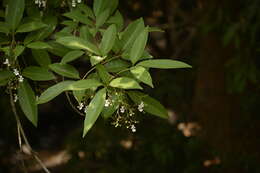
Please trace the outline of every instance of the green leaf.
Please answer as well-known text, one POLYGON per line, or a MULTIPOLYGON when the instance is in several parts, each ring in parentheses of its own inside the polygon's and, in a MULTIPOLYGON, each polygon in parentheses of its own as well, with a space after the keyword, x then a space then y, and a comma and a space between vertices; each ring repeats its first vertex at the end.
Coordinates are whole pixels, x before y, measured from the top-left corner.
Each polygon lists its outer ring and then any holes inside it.
POLYGON ((118 5, 118 0, 94 0, 94 6, 93 4, 94 13, 96 17, 100 15, 101 15, 101 14, 104 10, 109 9, 111 15, 114 12, 118 5))
POLYGON ((2 22, 0 22, 0 32, 3 33, 8 34, 9 32, 8 25, 6 23, 2 22))
POLYGON ((88 5, 82 4, 78 4, 77 7, 84 13, 86 13, 84 14, 93 19, 95 18, 93 11, 92 10, 92 9, 87 6, 88 5))
POLYGON ((72 36, 68 36, 66 37, 62 37, 57 39, 57 42, 63 45, 73 49, 83 49, 95 54, 100 55, 100 52, 98 48, 92 43, 86 40, 84 40, 80 38, 72 36))
POLYGON ((87 15, 81 13, 79 9, 74 9, 73 11, 66 13, 63 15, 78 22, 80 22, 87 25, 91 25, 93 24, 91 20, 89 20, 87 15))
POLYGON ((35 94, 28 82, 25 79, 23 82, 19 84, 18 93, 18 97, 20 106, 26 117, 31 121, 34 126, 37 126, 38 118, 38 111, 37 107, 35 94))
POLYGON ((124 21, 123 17, 119 11, 116 11, 115 15, 110 17, 108 21, 106 22, 108 23, 115 24, 117 27, 119 31, 123 28, 124 22, 124 21))
POLYGON ((148 31, 146 27, 138 36, 136 40, 135 40, 133 45, 130 51, 130 59, 132 63, 133 64, 134 64, 140 59, 143 54, 145 47, 147 43, 148 35, 148 31))
POLYGON ((96 66, 96 67, 98 74, 102 81, 106 84, 108 84, 110 80, 110 78, 111 80, 113 76, 109 74, 103 65, 99 64, 96 66))
POLYGON ((120 59, 116 59, 116 60, 111 61, 105 64, 105 67, 108 72, 118 72, 127 68, 131 66, 132 65, 128 62, 120 59))
POLYGON ((37 81, 43 81, 54 80, 55 78, 54 74, 52 72, 48 71, 48 69, 42 67, 32 66, 28 66, 30 67, 26 67, 22 72, 22 75, 32 80, 37 81))
POLYGON ((159 102, 153 98, 141 92, 137 91, 128 91, 128 93, 127 93, 132 100, 137 104, 139 105, 142 101, 144 104, 144 111, 153 115, 163 118, 168 118, 168 114, 166 109, 165 109, 163 105, 159 104, 161 103, 159 102))
POLYGON ((20 22, 23 16, 23 14, 25 6, 25 1, 23 0, 8 0, 7 4, 6 15, 5 21, 11 30, 14 31, 16 29, 20 22))
POLYGON ((84 124, 83 137, 84 137, 94 124, 102 111, 104 107, 106 96, 106 89, 104 88, 100 90, 99 90, 91 101, 87 108, 86 113, 84 124))
POLYGON ((146 60, 141 62, 136 65, 139 65, 144 67, 153 68, 168 69, 185 68, 191 68, 191 66, 183 62, 175 60, 165 59, 159 59, 155 60, 146 60))
POLYGON ((34 58, 39 65, 43 67, 49 67, 47 66, 51 64, 51 60, 49 55, 47 51, 43 50, 32 49, 31 52, 32 50, 32 54, 34 58))
POLYGON ((79 51, 75 50, 76 51, 71 51, 69 52, 62 58, 61 63, 67 63, 72 61, 82 56, 84 53, 83 51, 79 51))
POLYGON ((25 49, 25 47, 21 45, 17 45, 14 50, 13 52, 14 54, 15 59, 16 58, 22 54, 25 49))
POLYGON ((83 99, 86 94, 86 90, 73 90, 73 95, 75 99, 76 99, 78 103, 81 103, 83 99))
POLYGON ((110 9, 107 9, 103 11, 102 12, 101 14, 97 16, 96 21, 96 27, 98 28, 104 24, 108 18, 110 14, 110 9))
POLYGON ((124 89, 142 89, 142 88, 138 83, 138 82, 131 78, 127 77, 118 77, 120 78, 113 79, 110 83, 109 85, 112 87, 124 89))
POLYGON ((37 21, 31 21, 33 22, 26 23, 19 26, 16 32, 21 33, 26 32, 30 32, 46 27, 47 25, 41 22, 37 21))
POLYGON ((66 55, 67 53, 71 51, 72 50, 54 41, 47 42, 49 43, 47 44, 51 45, 52 49, 48 49, 48 53, 49 52, 57 56, 62 57, 66 55))
POLYGON ((132 68, 131 68, 130 72, 133 74, 135 78, 148 85, 152 87, 153 89, 153 85, 152 80, 150 73, 143 67, 141 66, 137 66, 132 68))
POLYGON ((116 37, 117 30, 116 29, 116 25, 113 24, 109 26, 106 30, 103 35, 103 37, 101 41, 100 48, 102 52, 103 56, 106 55, 107 55, 114 45, 116 37))
POLYGON ((148 27, 148 32, 163 32, 165 31, 157 27, 148 27))
POLYGON ((90 32, 89 28, 86 26, 82 26, 80 29, 80 38, 82 38, 82 39, 90 41, 93 40, 93 37, 91 33, 90 32))
POLYGON ((91 65, 93 66, 99 63, 105 59, 106 59, 106 56, 102 57, 103 56, 91 56, 90 59, 91 65))
POLYGON ((144 22, 142 18, 140 18, 133 22, 128 25, 127 27, 124 31, 122 35, 121 43, 123 47, 121 48, 124 50, 130 50, 134 42, 139 34, 145 29, 144 22))
POLYGON ((84 90, 92 88, 94 88, 98 87, 102 85, 103 84, 98 81, 99 80, 94 79, 82 79, 84 80, 79 80, 72 84, 68 86, 68 90, 84 90))
POLYGON ((76 68, 68 64, 53 63, 55 64, 50 64, 49 67, 50 69, 60 75, 70 78, 79 79, 80 77, 79 78, 79 73, 76 68))
POLYGON ((25 47, 27 47, 33 49, 51 49, 52 47, 48 44, 44 42, 38 41, 30 43, 25 47))
POLYGON ((50 87, 42 93, 40 97, 38 98, 37 103, 38 104, 42 104, 48 102, 63 92, 67 90, 68 90, 68 86, 69 86, 76 81, 64 81, 62 82, 61 82, 50 87))
POLYGON ((15 76, 14 73, 8 70, 0 70, 0 81, 2 81, 0 82, 5 81, 15 76))

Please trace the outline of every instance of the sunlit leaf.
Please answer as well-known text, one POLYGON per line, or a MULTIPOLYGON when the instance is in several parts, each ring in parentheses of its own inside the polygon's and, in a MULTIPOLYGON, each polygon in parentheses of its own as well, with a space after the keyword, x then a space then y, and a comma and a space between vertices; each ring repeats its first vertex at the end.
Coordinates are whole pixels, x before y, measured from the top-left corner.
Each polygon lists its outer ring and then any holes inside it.
POLYGON ((137 81, 131 78, 127 77, 118 77, 120 78, 113 79, 110 83, 109 85, 112 87, 126 89, 141 89, 143 88, 139 85, 137 81))
POLYGON ((139 65, 145 67, 153 68, 168 69, 185 68, 191 68, 191 66, 183 62, 175 60, 165 59, 155 59, 151 60, 146 60, 141 62, 136 65, 139 65))
POLYGON ((134 75, 135 78, 148 85, 152 87, 153 88, 152 78, 150 74, 144 67, 140 66, 136 66, 136 67, 131 68, 130 72, 134 75))
POLYGON ((98 81, 99 80, 91 79, 82 79, 84 80, 79 80, 68 86, 68 90, 85 90, 87 89, 94 88, 98 87, 102 85, 103 84, 98 81))
POLYGON ((55 64, 50 64, 49 67, 51 70, 60 75, 70 78, 79 79, 80 77, 79 78, 79 73, 76 68, 71 65, 67 64, 53 63, 55 64))
POLYGON ((116 32, 116 26, 114 25, 110 25, 106 30, 103 35, 103 37, 101 41, 100 48, 102 52, 103 56, 109 53, 109 52, 112 48, 115 42, 117 30, 116 32))

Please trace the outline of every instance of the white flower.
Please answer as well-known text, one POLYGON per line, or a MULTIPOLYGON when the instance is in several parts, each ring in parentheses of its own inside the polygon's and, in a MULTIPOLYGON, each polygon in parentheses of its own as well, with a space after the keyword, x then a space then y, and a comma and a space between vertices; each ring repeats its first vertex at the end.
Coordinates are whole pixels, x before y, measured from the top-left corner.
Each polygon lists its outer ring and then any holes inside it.
POLYGON ((14 98, 14 102, 17 102, 18 98, 18 97, 15 93, 14 98))
POLYGON ((35 0, 35 4, 39 4, 39 0, 35 0))
POLYGON ((10 66, 9 58, 8 60, 7 57, 3 63, 4 64, 8 66, 10 66))
POLYGON ((105 107, 108 107, 112 105, 112 101, 110 99, 106 99, 105 102, 105 107))
POLYGON ((82 110, 84 106, 84 105, 85 104, 81 103, 76 107, 80 110, 82 110))
POLYGON ((76 0, 72 0, 72 5, 71 3, 72 7, 76 7, 76 0))
POLYGON ((14 70, 13 68, 13 73, 17 76, 19 76, 20 75, 18 70, 15 68, 14 70))
POLYGON ((131 129, 133 133, 136 132, 136 129, 135 125, 131 125, 131 129))
POLYGON ((81 3, 82 0, 77 0, 77 3, 81 3))
POLYGON ((129 116, 133 116, 135 113, 134 112, 130 112, 129 116))
POLYGON ((87 113, 88 106, 86 106, 84 110, 84 113, 87 113))
POLYGON ((19 75, 18 80, 19 82, 23 82, 24 79, 23 76, 19 75))
POLYGON ((145 111, 143 110, 144 106, 144 102, 141 102, 138 106, 138 110, 141 112, 145 111))
POLYGON ((120 112, 123 113, 125 112, 125 107, 123 106, 120 107, 120 112))

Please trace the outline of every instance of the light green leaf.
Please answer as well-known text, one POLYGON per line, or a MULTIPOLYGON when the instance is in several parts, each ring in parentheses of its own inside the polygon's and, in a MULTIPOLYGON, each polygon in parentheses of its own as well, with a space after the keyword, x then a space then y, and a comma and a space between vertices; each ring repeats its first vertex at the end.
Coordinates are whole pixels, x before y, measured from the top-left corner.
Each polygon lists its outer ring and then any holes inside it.
POLYGON ((42 93, 40 97, 38 98, 37 103, 38 104, 42 104, 48 102, 63 92, 67 90, 68 90, 68 86, 75 82, 76 81, 65 81, 61 82, 50 87, 42 93))
POLYGON ((82 38, 82 39, 90 41, 93 40, 93 37, 91 33, 90 32, 89 28, 86 26, 82 26, 80 29, 80 38, 82 38))
POLYGON ((80 57, 85 53, 82 51, 74 50, 76 51, 71 51, 64 56, 61 61, 61 63, 67 63, 72 61, 80 57))
POLYGON ((49 67, 50 69, 60 75, 70 78, 79 79, 80 77, 79 78, 79 73, 76 68, 68 64, 53 63, 55 64, 50 64, 49 67))
POLYGON ((25 1, 23 0, 8 0, 7 4, 6 15, 5 21, 11 30, 14 31, 16 29, 20 22, 23 16, 23 14, 25 6, 25 1))
POLYGON ((144 111, 153 115, 163 118, 168 118, 168 114, 166 109, 165 109, 163 105, 159 104, 161 103, 159 102, 153 98, 141 92, 137 91, 130 91, 127 93, 132 100, 137 104, 139 105, 142 101, 144 104, 144 111))
POLYGON ((86 113, 84 124, 83 137, 84 137, 94 124, 102 111, 104 107, 106 96, 106 89, 104 88, 100 90, 99 90, 91 101, 87 108, 86 113))
POLYGON ((55 78, 54 74, 52 72, 48 71, 48 69, 42 67, 32 66, 28 66, 30 67, 26 67, 22 72, 22 75, 32 80, 37 81, 43 81, 54 80, 55 78))
POLYGON ((106 84, 108 84, 110 80, 110 78, 111 80, 113 76, 109 74, 103 65, 99 64, 96 66, 96 67, 98 74, 102 81, 106 84))
POLYGON ((125 50, 130 50, 134 42, 139 34, 145 29, 144 22, 142 18, 140 18, 133 22, 128 25, 127 27, 124 31, 122 35, 121 43, 122 45, 122 49, 125 50))
POLYGON ((82 79, 84 80, 79 80, 72 84, 68 86, 68 90, 84 90, 92 88, 94 88, 98 87, 102 85, 103 84, 98 81, 99 80, 94 79, 82 79))
POLYGON ((32 49, 31 52, 32 50, 32 54, 34 58, 39 65, 43 67, 49 67, 47 66, 51 64, 51 60, 49 55, 47 51, 43 50, 32 49))
POLYGON ((123 28, 124 22, 124 21, 123 17, 119 11, 116 11, 116 12, 113 17, 112 15, 108 20, 107 23, 115 24, 117 27, 119 31, 123 28))
POLYGON ((38 118, 38 111, 37 107, 35 94, 28 82, 25 79, 23 82, 19 84, 18 93, 18 98, 20 106, 26 117, 31 121, 34 126, 37 126, 38 118))
POLYGON ((107 10, 102 11, 100 15, 97 16, 96 21, 96 27, 98 28, 104 24, 108 18, 110 14, 110 9, 105 9, 107 10))
POLYGON ((27 47, 33 49, 51 49, 52 47, 48 44, 44 42, 38 41, 30 43, 25 47, 27 47))
POLYGON ((26 32, 30 32, 46 27, 47 25, 41 22, 37 21, 31 21, 33 22, 26 23, 19 26, 16 32, 21 33, 26 32))
POLYGON ((148 36, 148 31, 146 27, 138 36, 136 40, 135 40, 133 45, 130 51, 130 59, 133 65, 134 64, 141 58, 141 57, 143 53, 147 42, 148 36))
POLYGON ((141 66, 137 66, 132 68, 131 68, 130 72, 133 74, 135 78, 148 85, 152 87, 153 89, 153 85, 152 80, 150 73, 143 67, 141 66))
POLYGON ((57 42, 63 45, 73 49, 83 49, 95 54, 100 55, 100 52, 98 48, 92 43, 86 40, 84 40, 80 38, 73 36, 69 36, 65 37, 62 37, 57 39, 57 42))
POLYGON ((110 82, 109 86, 117 88, 126 89, 142 89, 142 88, 138 83, 137 81, 131 78, 127 77, 121 77, 114 79, 110 82))
POLYGON ((105 59, 106 59, 106 56, 102 57, 103 56, 91 56, 90 59, 91 65, 93 66, 99 63, 105 59))
POLYGON ((103 37, 101 41, 100 48, 102 52, 103 56, 106 55, 107 55, 114 45, 116 37, 117 29, 116 31, 116 26, 113 24, 109 26, 105 31, 103 35, 103 37))
POLYGON ((167 69, 184 68, 191 68, 191 66, 183 62, 175 60, 165 59, 159 59, 155 60, 156 59, 152 60, 146 60, 141 62, 136 65, 139 65, 145 67, 154 68, 167 69))
POLYGON ((25 47, 21 45, 17 45, 14 50, 13 52, 14 54, 15 59, 16 58, 22 54, 25 49, 25 47))

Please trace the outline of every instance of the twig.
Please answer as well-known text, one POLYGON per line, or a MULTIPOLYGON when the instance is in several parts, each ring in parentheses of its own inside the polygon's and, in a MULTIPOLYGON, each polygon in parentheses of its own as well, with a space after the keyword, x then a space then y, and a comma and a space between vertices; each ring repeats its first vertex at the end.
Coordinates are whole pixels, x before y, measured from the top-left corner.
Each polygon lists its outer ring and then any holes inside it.
MULTIPOLYGON (((19 117, 16 108, 15 103, 14 103, 12 90, 11 88, 9 89, 10 99, 11 107, 15 117, 17 123, 18 133, 18 139, 19 143, 20 151, 22 151, 22 140, 20 139, 23 139, 27 148, 28 148, 29 152, 40 165, 42 168, 46 173, 50 173, 50 172, 46 166, 44 164, 33 150, 28 140, 23 128, 19 117)), ((24 166, 24 163, 23 164, 24 166)))
POLYGON ((67 91, 66 90, 65 94, 68 101, 73 110, 77 113, 82 116, 86 116, 78 110, 73 104, 67 91))

